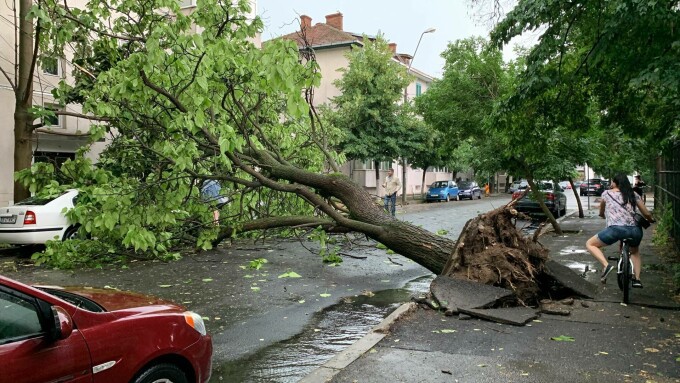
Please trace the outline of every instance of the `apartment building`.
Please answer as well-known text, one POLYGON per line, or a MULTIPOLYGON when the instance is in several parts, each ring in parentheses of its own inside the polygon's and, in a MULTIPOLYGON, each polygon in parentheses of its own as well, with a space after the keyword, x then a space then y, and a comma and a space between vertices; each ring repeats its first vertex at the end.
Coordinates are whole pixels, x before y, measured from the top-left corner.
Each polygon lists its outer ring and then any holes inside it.
MULTIPOLYGON (((335 97, 340 95, 340 91, 333 83, 342 77, 342 73, 337 69, 348 67, 348 61, 346 54, 353 49, 360 49, 364 44, 364 37, 362 33, 353 33, 344 29, 343 13, 338 13, 326 15, 324 21, 314 24, 311 16, 305 15, 300 16, 300 30, 278 37, 296 41, 300 47, 306 46, 301 36, 304 36, 314 52, 322 77, 320 84, 315 91, 314 105, 327 104, 335 97)), ((374 162, 350 161, 343 165, 343 171, 371 193, 377 193, 374 162)), ((433 81, 433 77, 411 66, 410 72, 415 78, 406 88, 406 97, 410 100, 425 92, 433 81)), ((414 169, 406 165, 406 194, 420 194, 423 169, 414 169)), ((437 180, 450 180, 453 174, 444 168, 428 169, 425 182, 426 186, 437 180)), ((402 179, 404 170, 400 162, 396 161, 392 162, 387 161, 380 164, 381 179, 383 179, 390 167, 394 168, 397 175, 402 179)), ((393 59, 408 68, 413 57, 405 53, 398 53, 396 42, 389 45, 393 53, 393 59)))

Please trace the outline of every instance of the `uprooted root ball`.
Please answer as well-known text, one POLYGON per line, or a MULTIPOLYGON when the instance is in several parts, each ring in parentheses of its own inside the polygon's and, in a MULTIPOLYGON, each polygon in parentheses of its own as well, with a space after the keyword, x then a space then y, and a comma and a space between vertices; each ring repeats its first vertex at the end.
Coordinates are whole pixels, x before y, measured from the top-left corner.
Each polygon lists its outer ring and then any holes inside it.
POLYGON ((541 287, 538 282, 543 263, 548 259, 548 250, 538 243, 524 236, 515 226, 513 221, 518 215, 517 211, 510 204, 478 216, 467 222, 460 236, 453 255, 445 267, 442 275, 458 278, 464 278, 513 290, 520 300, 527 303, 535 301, 541 294, 541 287))

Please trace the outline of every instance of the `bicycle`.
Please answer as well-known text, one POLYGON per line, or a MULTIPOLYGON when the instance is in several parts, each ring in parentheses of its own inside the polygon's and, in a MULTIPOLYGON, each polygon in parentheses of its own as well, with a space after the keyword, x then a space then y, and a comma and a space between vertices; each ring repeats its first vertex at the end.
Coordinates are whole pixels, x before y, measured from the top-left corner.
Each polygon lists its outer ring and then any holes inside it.
POLYGON ((629 302, 632 280, 634 277, 634 266, 630 256, 630 246, 629 242, 632 238, 625 238, 620 241, 622 246, 619 257, 608 257, 608 260, 617 260, 617 280, 619 288, 623 291, 623 303, 628 304, 629 302))

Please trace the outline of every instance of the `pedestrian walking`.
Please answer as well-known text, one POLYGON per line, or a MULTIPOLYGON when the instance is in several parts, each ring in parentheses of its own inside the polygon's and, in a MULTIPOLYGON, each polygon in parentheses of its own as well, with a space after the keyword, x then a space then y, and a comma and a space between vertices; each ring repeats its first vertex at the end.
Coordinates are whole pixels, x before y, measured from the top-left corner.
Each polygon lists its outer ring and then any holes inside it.
POLYGON ((219 226, 219 220, 220 212, 219 208, 226 202, 225 197, 221 196, 221 186, 216 180, 212 179, 208 179, 203 182, 201 188, 201 192, 202 200, 207 203, 211 204, 214 208, 213 212, 214 224, 219 226))
POLYGON ((387 212, 393 216, 397 215, 396 214, 396 205, 397 193, 401 187, 401 182, 399 178, 394 175, 394 169, 390 168, 384 182, 383 182, 382 186, 385 190, 384 203, 384 207, 387 212))

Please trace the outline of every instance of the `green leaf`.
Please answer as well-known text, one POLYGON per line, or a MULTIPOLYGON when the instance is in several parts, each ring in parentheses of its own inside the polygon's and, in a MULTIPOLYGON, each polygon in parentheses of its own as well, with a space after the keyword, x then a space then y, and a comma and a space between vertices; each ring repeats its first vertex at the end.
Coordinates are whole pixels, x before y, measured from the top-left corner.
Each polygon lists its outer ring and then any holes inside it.
POLYGON ((205 278, 201 280, 204 282, 211 282, 214 280, 211 278, 205 278))
POLYGON ((278 276, 278 278, 301 278, 301 276, 297 273, 293 271, 289 271, 291 272, 287 272, 278 276))
POLYGON ((328 293, 322 293, 318 295, 322 297, 324 298, 329 297, 332 295, 328 293))

